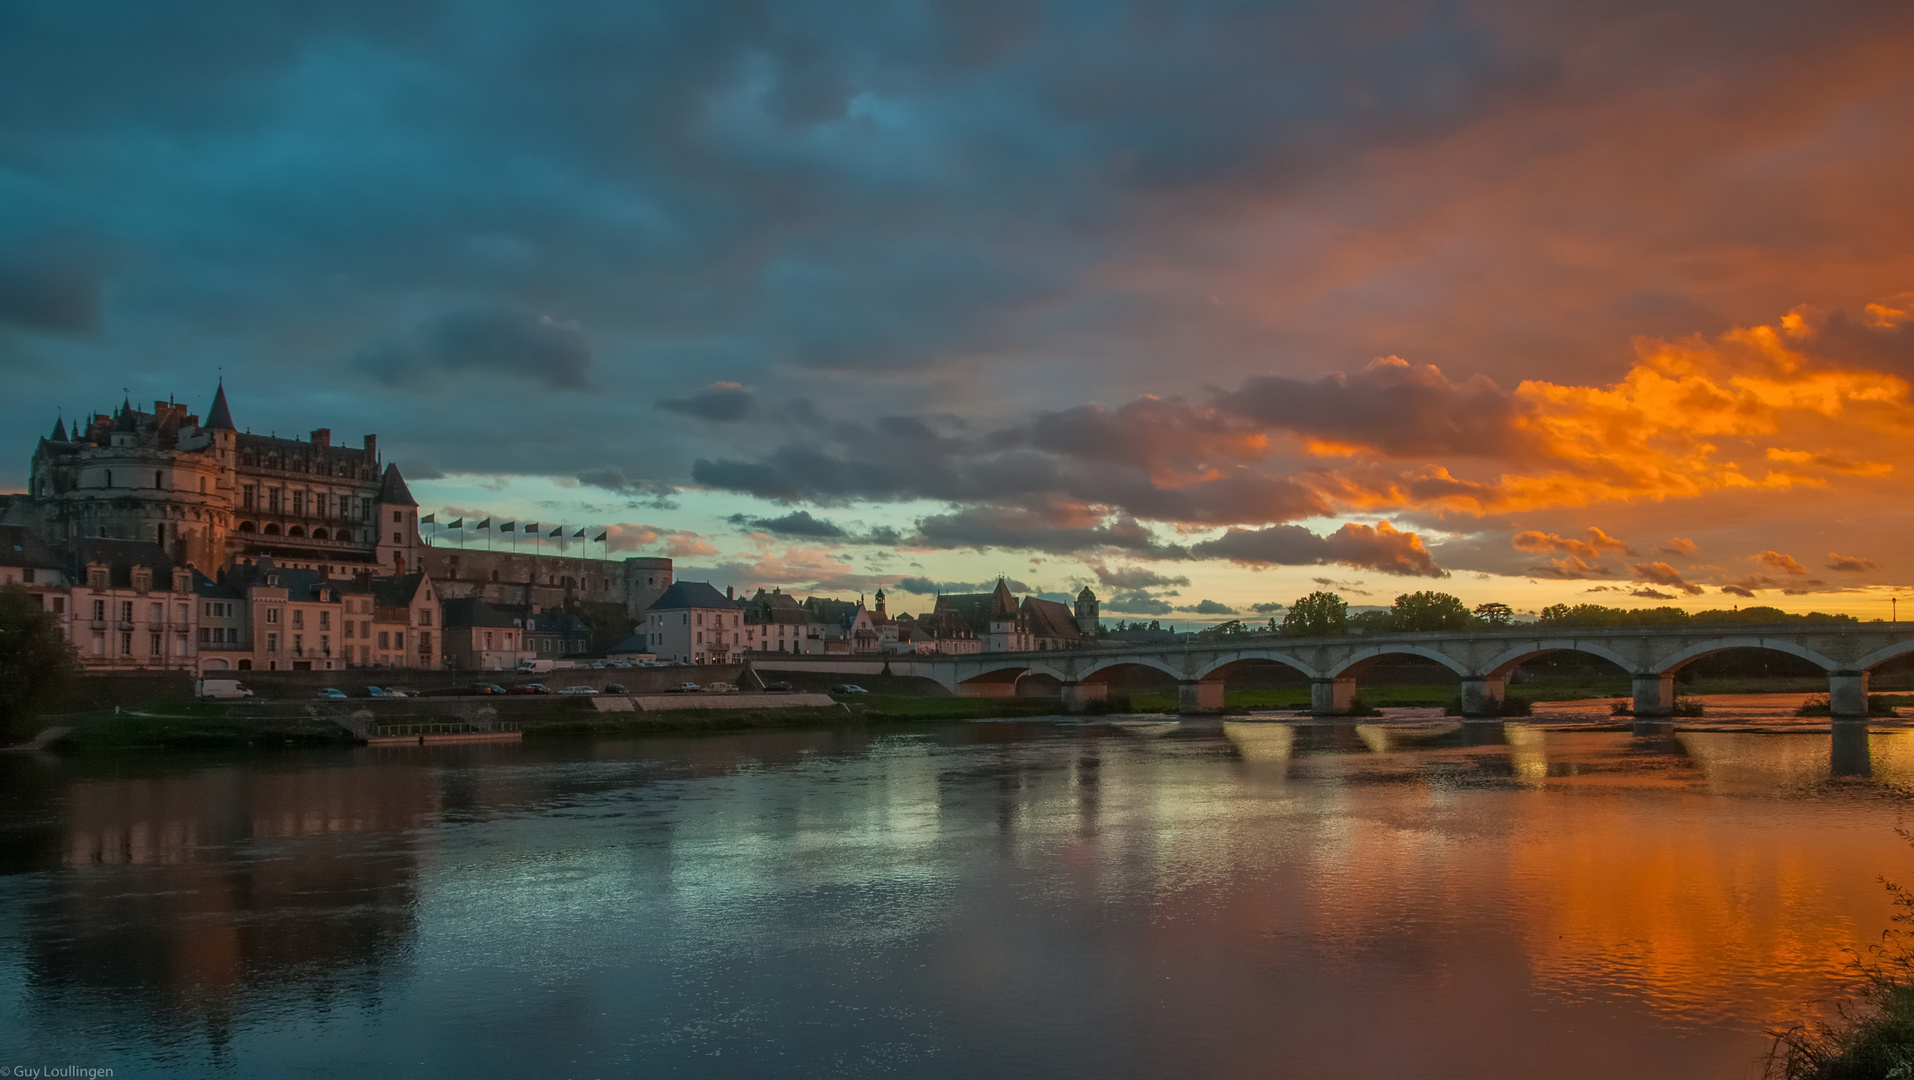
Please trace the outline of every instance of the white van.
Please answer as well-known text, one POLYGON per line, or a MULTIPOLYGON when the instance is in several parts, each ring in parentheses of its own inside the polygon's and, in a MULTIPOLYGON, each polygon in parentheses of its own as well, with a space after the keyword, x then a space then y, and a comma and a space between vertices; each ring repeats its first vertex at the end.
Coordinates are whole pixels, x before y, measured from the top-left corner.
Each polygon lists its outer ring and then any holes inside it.
POLYGON ((196 696, 202 698, 231 699, 250 697, 254 695, 253 691, 242 686, 238 680, 226 679, 203 679, 197 681, 195 689, 196 696))

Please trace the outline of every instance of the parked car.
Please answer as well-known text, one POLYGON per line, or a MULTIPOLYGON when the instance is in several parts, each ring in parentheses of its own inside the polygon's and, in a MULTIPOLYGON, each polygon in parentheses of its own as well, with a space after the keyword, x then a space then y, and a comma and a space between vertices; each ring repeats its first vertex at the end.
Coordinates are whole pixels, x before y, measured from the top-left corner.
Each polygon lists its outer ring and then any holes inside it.
POLYGON ((606 694, 624 695, 630 692, 623 683, 608 683, 604 689, 606 694))
POLYGON ((600 692, 593 687, 582 685, 574 685, 566 687, 559 691, 560 695, 579 696, 596 695, 600 692))
POLYGON ((383 699, 396 698, 402 698, 406 696, 401 692, 369 684, 365 689, 367 697, 383 699))
POLYGON ((864 688, 855 684, 839 684, 832 687, 831 692, 841 694, 864 694, 869 692, 864 688))
POLYGON ((481 695, 503 695, 507 692, 504 687, 498 684, 490 683, 481 683, 475 685, 472 690, 473 693, 481 695))
POLYGON ((507 692, 513 695, 543 695, 552 693, 546 685, 534 682, 517 684, 510 687, 507 692))
POLYGON ((793 689, 792 684, 787 681, 779 680, 764 684, 764 690, 768 692, 778 693, 791 692, 793 689))
POLYGON ((321 699, 330 700, 345 700, 348 696, 344 691, 338 688, 330 687, 319 689, 316 696, 321 699))
POLYGON ((698 692, 701 688, 699 684, 695 682, 686 681, 678 684, 670 689, 670 692, 682 693, 689 692, 698 692))
POLYGON ((702 688, 703 692, 722 693, 735 691, 736 687, 727 682, 719 680, 715 680, 705 684, 702 688))

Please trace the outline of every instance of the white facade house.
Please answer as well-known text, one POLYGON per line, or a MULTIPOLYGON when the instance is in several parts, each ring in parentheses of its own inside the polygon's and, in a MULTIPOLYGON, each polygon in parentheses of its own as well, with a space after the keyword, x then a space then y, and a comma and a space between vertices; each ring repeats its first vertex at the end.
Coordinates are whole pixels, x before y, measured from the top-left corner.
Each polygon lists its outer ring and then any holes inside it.
POLYGON ((746 649, 743 605, 706 583, 677 581, 647 611, 638 629, 659 658, 689 664, 725 663, 744 658, 746 649))

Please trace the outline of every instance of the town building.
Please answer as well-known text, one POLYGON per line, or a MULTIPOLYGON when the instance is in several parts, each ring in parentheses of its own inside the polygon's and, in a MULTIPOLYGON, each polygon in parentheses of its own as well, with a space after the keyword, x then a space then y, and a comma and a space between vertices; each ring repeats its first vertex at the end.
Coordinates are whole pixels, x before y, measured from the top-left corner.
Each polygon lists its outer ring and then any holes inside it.
POLYGON ((461 671, 503 671, 516 669, 521 662, 538 659, 536 651, 527 646, 523 616, 504 611, 477 597, 458 597, 443 603, 443 645, 448 668, 461 671))
POLYGON ((64 595, 46 597, 54 602, 64 598, 66 632, 84 668, 110 671, 197 670, 197 618, 192 571, 177 565, 158 544, 144 541, 93 538, 77 543, 65 576, 64 595))
POLYGON ((256 670, 342 670, 350 668, 399 668, 432 669, 442 666, 437 630, 441 606, 425 573, 337 580, 315 569, 280 566, 269 556, 234 567, 218 582, 200 576, 196 583, 201 671, 256 670))
POLYGON ((677 581, 652 604, 639 628, 657 655, 665 659, 690 664, 725 663, 744 658, 744 606, 727 593, 720 593, 708 583, 677 581))

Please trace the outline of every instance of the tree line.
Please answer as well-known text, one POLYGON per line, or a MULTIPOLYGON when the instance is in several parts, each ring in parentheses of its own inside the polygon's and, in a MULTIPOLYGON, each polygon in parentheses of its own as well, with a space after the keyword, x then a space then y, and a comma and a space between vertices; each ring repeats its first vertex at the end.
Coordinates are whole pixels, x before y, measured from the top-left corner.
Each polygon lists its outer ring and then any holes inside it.
MULTIPOLYGON (((1388 609, 1349 613, 1347 600, 1334 593, 1319 590, 1293 602, 1279 625, 1272 619, 1266 626, 1234 620, 1201 631, 1198 637, 1217 638, 1269 633, 1300 637, 1344 636, 1502 628, 1516 624, 1516 614, 1509 605, 1493 601, 1470 607, 1457 596, 1428 590, 1401 594, 1388 609)), ((1813 612, 1794 615, 1768 605, 1689 612, 1677 607, 1625 608, 1586 604, 1555 604, 1541 610, 1534 624, 1549 629, 1577 629, 1610 627, 1807 623, 1856 623, 1854 616, 1813 612)))

